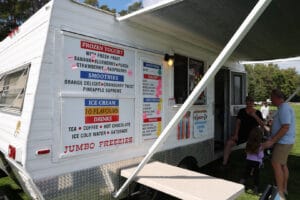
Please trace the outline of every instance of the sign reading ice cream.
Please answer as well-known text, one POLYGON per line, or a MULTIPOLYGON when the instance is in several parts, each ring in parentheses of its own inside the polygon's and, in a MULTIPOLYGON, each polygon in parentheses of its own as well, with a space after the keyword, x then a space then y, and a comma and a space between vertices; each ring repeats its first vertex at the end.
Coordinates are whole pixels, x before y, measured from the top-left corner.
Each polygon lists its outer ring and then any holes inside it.
POLYGON ((85 123, 88 124, 97 123, 114 122, 119 121, 119 100, 107 99, 85 99, 85 123))
POLYGON ((62 111, 62 144, 61 155, 66 156, 97 152, 105 150, 112 150, 118 147, 122 147, 134 144, 134 99, 94 98, 65 98, 63 102, 62 111), (71 113, 78 113, 75 115, 71 113))

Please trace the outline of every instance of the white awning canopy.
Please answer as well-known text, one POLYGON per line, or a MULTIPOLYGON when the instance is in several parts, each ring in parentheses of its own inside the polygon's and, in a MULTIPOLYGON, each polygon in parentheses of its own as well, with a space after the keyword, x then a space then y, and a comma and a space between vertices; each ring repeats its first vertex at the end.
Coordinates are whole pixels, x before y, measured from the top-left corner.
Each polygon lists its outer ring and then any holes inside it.
MULTIPOLYGON (((146 27, 178 37, 183 38, 193 38, 210 48, 218 51, 222 49, 257 2, 256 0, 163 0, 157 4, 122 17, 117 18, 121 21, 130 21, 146 27)), ((241 59, 264 60, 280 58, 294 57, 300 55, 300 11, 300 0, 273 0, 273 1, 240 44, 233 54, 241 59)))

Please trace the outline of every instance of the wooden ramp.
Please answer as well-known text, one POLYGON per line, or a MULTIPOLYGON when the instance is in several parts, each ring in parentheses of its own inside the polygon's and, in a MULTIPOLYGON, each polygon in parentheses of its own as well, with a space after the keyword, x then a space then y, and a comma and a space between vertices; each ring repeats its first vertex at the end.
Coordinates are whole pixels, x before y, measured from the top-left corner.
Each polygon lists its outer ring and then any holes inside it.
MULTIPOLYGON (((244 186, 240 184, 217 178, 203 174, 188 170, 173 166, 163 163, 155 161, 146 165, 138 174, 136 180, 139 183, 178 198, 186 200, 214 200, 235 199, 244 192, 244 186)), ((121 176, 128 178, 133 172, 136 167, 121 170, 121 176)))

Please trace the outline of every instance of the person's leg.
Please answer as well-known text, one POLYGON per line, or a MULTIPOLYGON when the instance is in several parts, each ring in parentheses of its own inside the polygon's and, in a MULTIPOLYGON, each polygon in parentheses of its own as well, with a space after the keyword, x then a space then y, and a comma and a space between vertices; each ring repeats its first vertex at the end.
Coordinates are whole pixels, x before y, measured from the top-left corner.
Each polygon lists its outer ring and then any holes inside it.
POLYGON ((284 194, 284 173, 282 165, 279 163, 272 161, 272 166, 274 171, 275 179, 278 191, 281 196, 285 195, 284 194))
POLYGON ((243 174, 242 178, 240 179, 240 183, 243 184, 245 184, 250 175, 252 167, 250 161, 248 160, 246 160, 246 167, 243 174))
POLYGON ((223 162, 222 164, 225 165, 227 165, 228 161, 231 151, 232 147, 235 146, 236 142, 230 139, 229 139, 226 144, 224 149, 223 162))
POLYGON ((274 170, 277 187, 279 193, 283 198, 285 193, 287 189, 287 183, 289 175, 289 171, 287 165, 288 156, 291 149, 293 145, 291 144, 275 144, 273 149, 272 158, 272 165, 274 170))
POLYGON ((284 174, 284 190, 285 194, 288 194, 287 185, 288 185, 289 171, 287 164, 285 165, 282 166, 282 167, 284 174))
POLYGON ((283 162, 283 153, 284 155, 283 147, 285 147, 281 144, 275 144, 273 149, 272 158, 272 165, 274 173, 276 183, 278 192, 279 192, 280 196, 283 196, 284 192, 284 174, 282 166, 284 165, 280 164, 283 162))
POLYGON ((254 187, 255 185, 258 189, 260 183, 260 181, 259 183, 260 179, 259 176, 260 178, 260 173, 259 162, 257 162, 256 166, 254 168, 254 175, 253 173, 254 181, 254 187))

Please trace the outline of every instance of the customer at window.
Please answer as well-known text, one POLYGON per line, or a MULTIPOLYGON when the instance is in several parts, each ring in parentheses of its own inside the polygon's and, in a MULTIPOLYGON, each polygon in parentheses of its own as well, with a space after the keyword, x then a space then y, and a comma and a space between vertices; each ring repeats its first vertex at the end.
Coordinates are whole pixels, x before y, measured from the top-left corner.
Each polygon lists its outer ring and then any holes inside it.
POLYGON ((239 110, 237 117, 234 131, 232 135, 226 143, 225 146, 224 150, 223 163, 223 167, 227 165, 228 161, 231 151, 232 147, 238 144, 245 143, 248 139, 248 137, 252 129, 259 126, 264 127, 264 124, 261 112, 260 111, 255 109, 254 106, 254 100, 252 97, 248 96, 246 98, 246 108, 243 108, 239 110))

